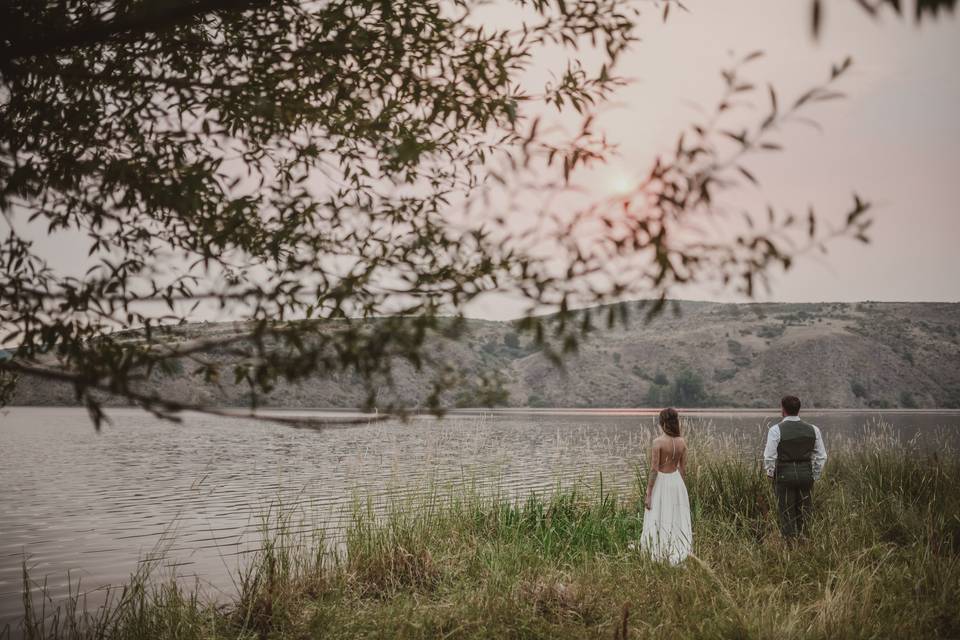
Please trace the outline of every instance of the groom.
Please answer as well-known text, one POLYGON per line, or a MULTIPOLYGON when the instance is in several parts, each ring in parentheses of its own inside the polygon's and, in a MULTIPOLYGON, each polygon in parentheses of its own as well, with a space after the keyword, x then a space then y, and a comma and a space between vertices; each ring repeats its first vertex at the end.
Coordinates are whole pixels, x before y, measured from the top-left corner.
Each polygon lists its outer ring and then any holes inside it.
POLYGON ((814 481, 820 477, 827 455, 820 431, 817 427, 801 420, 798 416, 801 404, 796 396, 787 395, 781 399, 782 421, 770 427, 763 456, 765 471, 773 483, 778 503, 779 522, 782 533, 788 540, 804 534, 807 516, 812 508, 812 490, 814 481))

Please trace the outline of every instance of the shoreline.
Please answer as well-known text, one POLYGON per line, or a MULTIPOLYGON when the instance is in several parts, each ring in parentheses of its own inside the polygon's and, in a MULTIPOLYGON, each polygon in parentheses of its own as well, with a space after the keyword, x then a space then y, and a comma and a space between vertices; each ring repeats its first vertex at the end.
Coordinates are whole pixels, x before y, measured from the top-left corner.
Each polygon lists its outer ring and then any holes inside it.
POLYGON ((638 470, 632 487, 616 492, 586 485, 512 498, 461 487, 393 498, 380 512, 358 499, 343 538, 343 554, 330 555, 330 540, 310 543, 282 513, 266 524, 271 535, 237 575, 238 594, 223 606, 202 600, 195 591, 135 573, 112 610, 40 612, 38 598, 28 599, 23 634, 55 639, 172 637, 210 640, 224 638, 399 638, 403 639, 516 637, 576 639, 585 637, 654 638, 666 626, 679 638, 720 637, 768 638, 772 630, 791 630, 785 637, 957 637, 960 623, 960 496, 953 485, 960 469, 957 456, 904 456, 902 449, 877 445, 833 453, 816 491, 810 540, 796 545, 785 544, 777 529, 770 487, 752 463, 730 457, 719 447, 696 450, 687 478, 694 517, 694 556, 677 569, 654 563, 629 547, 638 538, 643 519, 638 504, 646 477, 638 470))
MULTIPOLYGON (((443 416, 488 414, 497 415, 517 414, 522 415, 598 415, 655 416, 664 407, 459 407, 445 410, 443 416)), ((856 415, 895 414, 899 415, 926 414, 960 415, 960 408, 878 408, 804 407, 803 414, 845 414, 856 415)), ((386 415, 378 412, 366 412, 356 407, 305 407, 260 405, 257 409, 259 413, 313 413, 348 414, 352 416, 372 417, 386 415)), ((704 416, 731 414, 768 415, 776 416, 781 411, 779 407, 760 408, 754 407, 697 407, 693 408, 675 407, 685 415, 704 416)), ((75 409, 86 413, 86 407, 78 404, 9 404, 0 408, 0 412, 10 409, 75 409)), ((249 411, 249 407, 241 405, 210 405, 213 409, 227 411, 235 410, 239 413, 249 411)), ((129 410, 144 411, 140 406, 129 404, 117 405, 103 404, 105 410, 129 410)), ((439 417, 429 411, 411 412, 407 415, 414 417, 439 417)), ((185 414, 198 413, 185 410, 185 414)))

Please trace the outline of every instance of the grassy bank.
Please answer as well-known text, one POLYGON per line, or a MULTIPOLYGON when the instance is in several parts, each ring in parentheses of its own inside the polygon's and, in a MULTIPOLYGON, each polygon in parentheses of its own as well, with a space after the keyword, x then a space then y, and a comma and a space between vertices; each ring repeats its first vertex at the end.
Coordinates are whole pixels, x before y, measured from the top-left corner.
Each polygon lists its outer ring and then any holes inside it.
POLYGON ((696 442, 688 481, 694 513, 695 556, 677 569, 652 563, 629 545, 640 536, 642 511, 638 507, 644 472, 640 469, 635 490, 617 495, 602 489, 599 482, 561 488, 549 495, 515 500, 464 487, 440 489, 393 501, 384 512, 359 502, 340 552, 280 530, 237 578, 239 596, 227 606, 208 604, 188 590, 138 574, 107 610, 84 612, 80 602, 53 615, 28 601, 24 631, 27 637, 74 638, 648 638, 795 638, 960 637, 960 464, 952 451, 932 457, 881 439, 862 445, 834 446, 824 479, 815 487, 816 516, 809 542, 786 546, 777 531, 771 493, 755 462, 736 458, 719 442, 696 442))

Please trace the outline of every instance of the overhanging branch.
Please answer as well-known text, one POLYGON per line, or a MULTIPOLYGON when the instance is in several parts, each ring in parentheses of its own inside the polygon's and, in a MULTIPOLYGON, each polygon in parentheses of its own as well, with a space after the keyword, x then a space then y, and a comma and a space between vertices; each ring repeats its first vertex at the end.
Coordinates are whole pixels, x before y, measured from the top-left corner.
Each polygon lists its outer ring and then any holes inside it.
POLYGON ((109 42, 129 41, 145 34, 163 32, 184 24, 199 16, 220 11, 236 11, 270 5, 269 0, 193 0, 185 2, 144 2, 138 10, 106 22, 92 21, 64 31, 51 33, 40 39, 25 41, 14 40, 2 57, 12 60, 45 55, 69 49, 90 47, 109 42))

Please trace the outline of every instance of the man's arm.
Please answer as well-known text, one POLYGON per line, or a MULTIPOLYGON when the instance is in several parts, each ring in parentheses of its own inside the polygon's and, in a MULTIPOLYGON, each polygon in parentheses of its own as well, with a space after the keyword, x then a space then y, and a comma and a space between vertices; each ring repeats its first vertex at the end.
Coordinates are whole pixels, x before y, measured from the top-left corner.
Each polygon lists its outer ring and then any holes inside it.
POLYGON ((813 479, 817 481, 820 477, 827 458, 827 454, 821 433, 818 427, 814 426, 815 434, 815 447, 812 459, 812 471, 813 479))
POLYGON ((770 479, 774 479, 777 459, 777 450, 780 439, 780 430, 779 423, 770 427, 768 431, 766 444, 763 455, 763 463, 766 474, 770 479))

